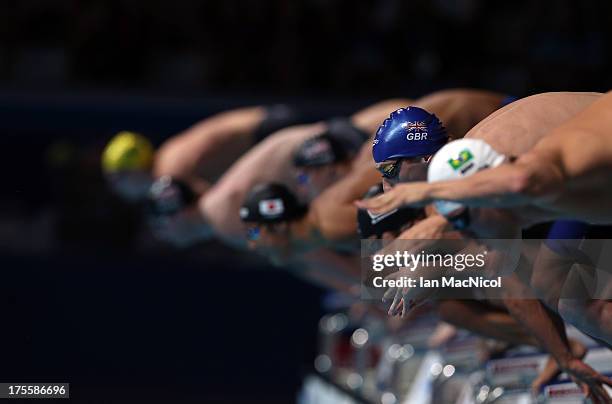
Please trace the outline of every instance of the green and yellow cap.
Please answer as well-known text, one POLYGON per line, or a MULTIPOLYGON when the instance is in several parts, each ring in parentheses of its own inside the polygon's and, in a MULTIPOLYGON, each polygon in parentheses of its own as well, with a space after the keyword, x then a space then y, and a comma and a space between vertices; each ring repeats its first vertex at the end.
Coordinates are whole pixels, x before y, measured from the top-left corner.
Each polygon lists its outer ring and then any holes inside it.
POLYGON ((153 160, 154 148, 150 141, 145 137, 137 133, 126 131, 122 131, 117 134, 109 141, 104 150, 102 156, 102 167, 104 172, 109 173, 137 170, 147 170, 151 167, 153 160))

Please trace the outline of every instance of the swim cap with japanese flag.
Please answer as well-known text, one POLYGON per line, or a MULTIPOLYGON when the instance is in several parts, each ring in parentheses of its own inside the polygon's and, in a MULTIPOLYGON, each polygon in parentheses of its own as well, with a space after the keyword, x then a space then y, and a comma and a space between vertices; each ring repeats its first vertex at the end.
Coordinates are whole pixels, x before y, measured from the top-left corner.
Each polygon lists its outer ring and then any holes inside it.
POLYGON ((280 198, 274 198, 272 199, 267 199, 259 202, 258 204, 261 215, 268 217, 278 216, 282 214, 285 210, 283 200, 280 198))
MULTIPOLYGON (((472 175, 481 170, 498 166, 505 160, 505 156, 499 153, 483 140, 477 139, 461 139, 449 143, 440 149, 431 160, 428 170, 428 182, 455 180, 472 175)), ((447 217, 464 206, 460 203, 449 201, 435 201, 434 205, 439 213, 447 217)))
POLYGON ((239 212, 242 222, 267 223, 274 223, 288 221, 303 216, 306 211, 306 207, 300 204, 294 194, 285 186, 281 184, 272 183, 268 184, 260 184, 254 187, 245 199, 239 212))

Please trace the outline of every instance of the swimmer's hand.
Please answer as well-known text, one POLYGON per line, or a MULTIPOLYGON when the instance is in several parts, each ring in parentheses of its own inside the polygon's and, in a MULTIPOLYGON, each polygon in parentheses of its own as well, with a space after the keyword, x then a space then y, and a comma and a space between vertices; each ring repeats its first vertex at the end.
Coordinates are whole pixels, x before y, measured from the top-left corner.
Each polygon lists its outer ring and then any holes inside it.
MULTIPOLYGON (((403 318, 409 310, 416 306, 415 302, 408 298, 409 288, 395 287, 397 288, 389 288, 383 296, 383 303, 386 303, 391 300, 391 302, 387 314, 392 317, 398 315, 403 318)), ((407 271, 406 269, 402 269, 386 277, 389 280, 396 280, 402 277, 402 271, 407 271)))
MULTIPOLYGON (((398 316, 405 317, 408 312, 414 308, 419 306, 427 301, 435 292, 434 288, 426 288, 393 287, 387 290, 383 296, 383 303, 391 302, 388 311, 388 316, 398 316)), ((398 280, 402 277, 409 277, 414 278, 415 273, 407 268, 403 268, 386 277, 387 280, 398 280)))
MULTIPOLYGON (((547 384, 561 373, 562 369, 559 367, 559 363, 553 356, 549 356, 544 368, 540 373, 537 378, 533 380, 531 385, 532 395, 536 398, 543 386, 547 384)), ((586 356, 587 350, 583 344, 576 340, 572 339, 568 339, 568 341, 573 357, 581 360, 586 356)))
POLYGON ((377 252, 377 254, 395 254, 396 251, 406 251, 410 253, 417 253, 426 251, 430 251, 438 247, 441 243, 436 240, 445 240, 459 237, 458 233, 452 230, 452 226, 442 215, 432 215, 414 224, 410 227, 402 232, 396 237, 390 233, 383 234, 383 240, 390 241, 386 246, 377 252))
MULTIPOLYGON (((451 226, 442 215, 433 215, 417 223, 399 235, 396 242, 390 244, 376 254, 392 254, 400 249, 411 253, 429 251, 439 246, 439 240, 444 240, 456 236, 455 232, 449 232, 451 226)), ((401 315, 402 318, 413 308, 425 303, 435 292, 434 288, 423 289, 422 288, 389 288, 383 296, 383 302, 393 299, 388 311, 389 316, 401 315)), ((427 271, 420 267, 411 269, 402 268, 390 275, 385 279, 399 279, 403 277, 415 279, 420 277, 427 278, 437 275, 436 271, 427 271)))
POLYGON ((456 328, 452 325, 442 321, 440 321, 433 332, 430 336, 427 341, 427 346, 432 349, 440 348, 444 344, 451 340, 456 336, 458 332, 456 328))
POLYGON ((586 397, 592 400, 593 403, 610 403, 612 400, 602 385, 606 385, 612 388, 612 379, 601 374, 595 370, 578 358, 572 358, 567 361, 560 364, 562 370, 566 372, 570 377, 583 391, 586 397))
POLYGON ((449 223, 447 219, 440 215, 436 214, 428 217, 416 223, 398 236, 398 240, 411 240, 414 244, 410 246, 414 251, 418 251, 422 249, 433 248, 434 240, 438 240, 452 238, 456 238, 457 234, 453 230, 453 226, 449 223), (452 234, 448 232, 453 232, 452 234))
POLYGON ((427 205, 432 202, 428 196, 430 185, 426 182, 410 182, 412 183, 399 184, 395 186, 390 190, 378 196, 371 198, 355 201, 355 205, 359 208, 368 210, 374 214, 381 214, 387 212, 405 205, 410 205, 416 207, 427 205))

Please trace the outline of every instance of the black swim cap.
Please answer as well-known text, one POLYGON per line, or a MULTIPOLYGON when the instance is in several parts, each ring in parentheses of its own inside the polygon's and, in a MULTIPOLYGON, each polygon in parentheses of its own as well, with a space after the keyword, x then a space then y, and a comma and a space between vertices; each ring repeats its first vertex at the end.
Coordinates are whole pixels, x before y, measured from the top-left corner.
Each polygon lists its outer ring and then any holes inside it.
POLYGON ((271 134, 290 126, 301 124, 306 122, 302 113, 295 108, 284 104, 277 104, 264 107, 266 112, 266 116, 254 131, 253 136, 256 144, 261 141, 271 134))
POLYGON ((243 222, 268 223, 275 223, 292 220, 302 216, 307 212, 307 207, 299 203, 295 196, 285 185, 274 183, 256 185, 249 193, 245 199, 240 210, 240 217, 243 222))
MULTIPOLYGON (((359 209, 357 214, 358 230, 361 238, 366 239, 375 234, 379 239, 386 232, 395 232, 400 230, 403 225, 416 219, 424 214, 423 209, 412 208, 408 207, 404 207, 379 215, 373 215, 365 209, 359 209)), ((365 194, 364 198, 367 199, 383 193, 382 183, 374 186, 365 194)))
POLYGON ((369 138, 368 134, 353 125, 348 118, 335 118, 326 122, 327 129, 320 135, 305 141, 298 149, 294 155, 294 165, 297 167, 318 167, 347 160, 351 158, 358 153, 362 145, 369 138))

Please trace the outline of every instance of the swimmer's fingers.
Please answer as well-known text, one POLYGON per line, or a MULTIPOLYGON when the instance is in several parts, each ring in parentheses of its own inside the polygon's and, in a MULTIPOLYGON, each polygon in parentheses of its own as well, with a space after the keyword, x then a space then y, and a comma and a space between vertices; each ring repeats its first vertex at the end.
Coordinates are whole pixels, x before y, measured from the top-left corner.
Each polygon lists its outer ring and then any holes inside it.
MULTIPOLYGON (((421 252, 415 248, 416 243, 412 240, 403 240, 399 241, 396 239, 391 239, 381 244, 384 246, 372 255, 385 256, 390 255, 395 256, 398 252, 403 253, 405 250, 408 254, 415 252, 421 252)), ((398 271, 402 269, 401 262, 394 262, 395 266, 398 271)), ((391 266, 387 266, 387 268, 392 268, 391 266)))
POLYGON ((383 303, 385 303, 394 297, 396 292, 396 288, 388 288, 386 292, 384 294, 382 299, 383 303))
POLYGON ((402 318, 404 318, 411 310, 419 305, 413 299, 409 299, 406 295, 399 300, 399 302, 391 315, 393 316, 398 315, 402 318))
POLYGON ((402 313, 404 312, 405 302, 403 299, 401 299, 394 313, 394 316, 400 316, 400 318, 404 318, 403 317, 402 313))
POLYGON ((393 299, 389 307, 388 311, 388 315, 390 316, 394 316, 398 306, 401 302, 401 294, 400 290, 396 288, 393 297, 393 299))
POLYGON ((410 289, 408 288, 404 288, 403 292, 402 301, 403 301, 401 317, 405 317, 408 313, 411 310, 424 302, 424 299, 417 299, 411 298, 410 289))
POLYGON ((612 387, 612 378, 604 375, 599 374, 599 381, 604 384, 610 387, 612 387))
POLYGON ((396 288, 395 290, 395 294, 392 302, 389 308, 388 313, 389 316, 394 316, 397 306, 399 305, 402 298, 401 290, 400 288, 396 288))
POLYGON ((401 314, 404 302, 403 299, 400 298, 397 305, 395 306, 393 310, 389 315, 393 317, 401 314))
POLYGON ((431 202, 427 196, 429 185, 427 182, 415 182, 407 184, 399 184, 395 186, 390 190, 381 195, 376 197, 355 202, 358 207, 369 210, 375 214, 381 214, 404 205, 419 206, 423 206, 431 202))
POLYGON ((595 404, 603 404, 610 403, 611 400, 606 391, 600 386, 592 385, 590 386, 584 383, 577 383, 582 390, 587 402, 595 404))
POLYGON ((410 303, 405 296, 402 300, 403 304, 402 303, 401 317, 404 318, 407 313, 410 309, 410 303))
POLYGON ((402 204, 401 197, 397 193, 393 193, 393 190, 391 190, 373 198, 363 200, 355 201, 355 203, 359 208, 368 210, 374 214, 379 214, 387 212, 402 204))
POLYGON ((393 272, 385 277, 384 279, 387 280, 397 280, 408 275, 408 270, 405 268, 399 268, 393 272))
POLYGON ((612 402, 612 400, 609 395, 603 387, 604 386, 598 385, 594 385, 596 386, 592 386, 591 396, 595 398, 596 397, 598 401, 596 402, 605 403, 603 404, 612 402))
POLYGON ((599 400, 601 402, 610 402, 610 399, 607 393, 602 386, 604 384, 610 386, 612 381, 611 379, 599 373, 581 360, 574 358, 562 366, 566 372, 583 390, 588 397, 594 400, 599 400))
POLYGON ((437 246, 444 243, 438 239, 429 239, 430 235, 417 235, 418 238, 416 240, 412 240, 413 244, 413 251, 429 251, 433 250, 437 246))
POLYGON ((595 402, 608 403, 612 402, 612 400, 607 392, 604 388, 602 384, 608 384, 601 379, 599 382, 593 382, 589 383, 588 389, 590 389, 590 396, 593 400, 595 402))

